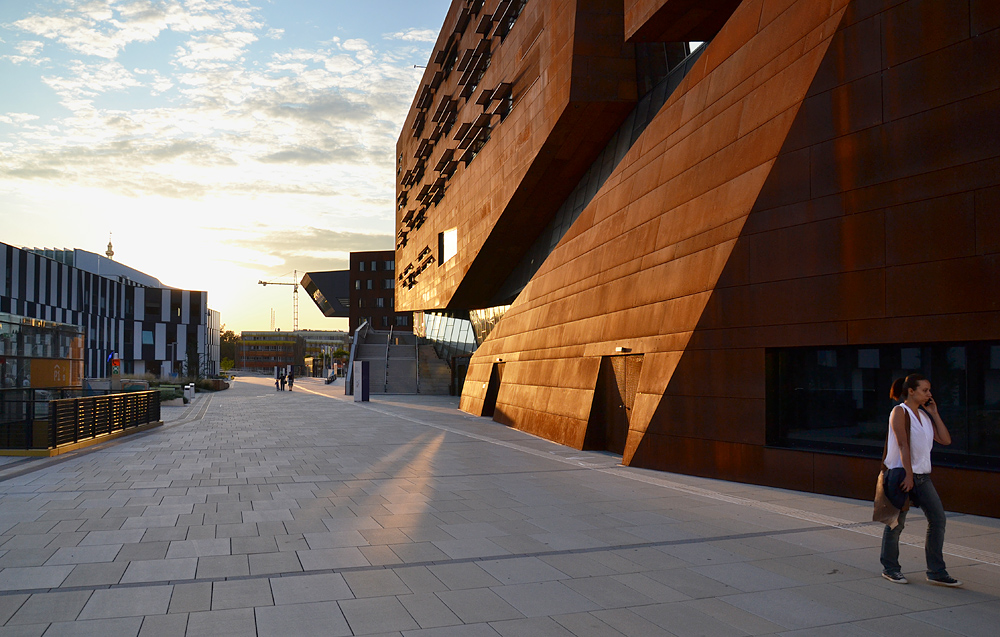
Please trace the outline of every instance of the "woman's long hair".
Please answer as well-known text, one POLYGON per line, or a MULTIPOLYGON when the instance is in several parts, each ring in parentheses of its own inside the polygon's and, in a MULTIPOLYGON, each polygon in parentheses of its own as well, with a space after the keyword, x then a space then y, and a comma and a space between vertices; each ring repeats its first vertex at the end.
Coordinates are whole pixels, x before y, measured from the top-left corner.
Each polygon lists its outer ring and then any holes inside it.
POLYGON ((892 384, 890 390, 890 398, 895 401, 900 402, 904 401, 909 396, 909 390, 916 390, 920 382, 928 379, 923 375, 914 373, 909 375, 904 378, 898 378, 892 384))

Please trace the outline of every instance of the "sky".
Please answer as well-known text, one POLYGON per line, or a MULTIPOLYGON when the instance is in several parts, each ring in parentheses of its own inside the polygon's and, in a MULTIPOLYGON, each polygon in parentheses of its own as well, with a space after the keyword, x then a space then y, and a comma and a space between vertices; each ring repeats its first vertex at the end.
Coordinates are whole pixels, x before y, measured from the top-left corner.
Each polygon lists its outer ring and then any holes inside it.
MULTIPOLYGON (((292 329, 292 287, 257 285, 258 280, 292 282, 294 272, 347 269, 349 251, 393 248, 394 147, 421 76, 430 55, 451 0, 0 0, 0 241, 19 247, 79 248, 103 255, 110 237, 117 261, 153 276, 167 286, 208 291, 210 308, 219 310, 228 330, 269 330, 273 307, 276 328, 292 329)), ((300 288, 300 329, 346 329, 347 319, 326 319, 300 288)))

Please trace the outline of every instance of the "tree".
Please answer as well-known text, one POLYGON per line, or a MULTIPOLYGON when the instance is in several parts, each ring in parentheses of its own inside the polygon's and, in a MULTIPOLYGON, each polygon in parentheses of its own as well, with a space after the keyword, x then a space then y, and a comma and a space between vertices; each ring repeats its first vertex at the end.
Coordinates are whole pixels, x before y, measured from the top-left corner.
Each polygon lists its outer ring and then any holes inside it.
POLYGON ((220 358, 224 360, 228 358, 235 361, 236 357, 236 347, 239 337, 233 330, 226 330, 225 324, 223 324, 220 337, 220 358))

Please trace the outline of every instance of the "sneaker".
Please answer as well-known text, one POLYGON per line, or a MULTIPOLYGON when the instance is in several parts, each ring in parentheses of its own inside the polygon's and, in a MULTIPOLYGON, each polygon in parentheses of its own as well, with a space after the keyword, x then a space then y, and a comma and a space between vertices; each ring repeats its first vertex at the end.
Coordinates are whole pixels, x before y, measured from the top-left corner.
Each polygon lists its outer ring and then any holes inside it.
POLYGON ((927 580, 930 584, 934 585, 950 587, 959 587, 964 586, 962 582, 948 575, 932 578, 927 576, 927 580))
POLYGON ((881 576, 891 582, 899 584, 907 584, 908 580, 904 577, 902 573, 897 571, 898 572, 883 572, 881 576))

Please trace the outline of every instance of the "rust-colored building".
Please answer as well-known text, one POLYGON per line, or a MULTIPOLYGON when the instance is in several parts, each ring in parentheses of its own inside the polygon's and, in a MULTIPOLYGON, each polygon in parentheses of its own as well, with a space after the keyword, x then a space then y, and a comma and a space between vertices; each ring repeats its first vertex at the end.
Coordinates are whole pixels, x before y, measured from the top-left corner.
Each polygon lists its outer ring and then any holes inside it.
POLYGON ((620 451, 626 464, 854 497, 871 497, 891 404, 886 393, 892 378, 914 370, 928 374, 955 444, 935 452, 935 482, 949 509, 1000 516, 1000 372, 1000 71, 1000 4, 989 0, 918 1, 804 0, 455 0, 397 143, 397 306, 402 309, 470 316, 481 343, 469 366, 461 408, 575 447, 620 451))

